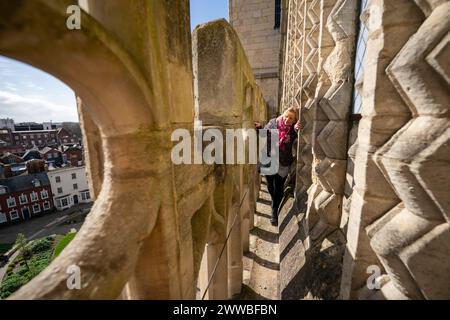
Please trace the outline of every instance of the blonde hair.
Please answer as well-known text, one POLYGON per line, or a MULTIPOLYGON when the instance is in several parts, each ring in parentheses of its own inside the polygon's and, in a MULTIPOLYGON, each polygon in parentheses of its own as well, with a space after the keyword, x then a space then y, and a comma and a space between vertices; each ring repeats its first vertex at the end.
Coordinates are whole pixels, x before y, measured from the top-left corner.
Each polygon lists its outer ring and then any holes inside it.
POLYGON ((285 115, 287 113, 291 113, 295 115, 295 121, 298 121, 298 109, 294 107, 290 107, 288 108, 284 111, 282 115, 285 115))

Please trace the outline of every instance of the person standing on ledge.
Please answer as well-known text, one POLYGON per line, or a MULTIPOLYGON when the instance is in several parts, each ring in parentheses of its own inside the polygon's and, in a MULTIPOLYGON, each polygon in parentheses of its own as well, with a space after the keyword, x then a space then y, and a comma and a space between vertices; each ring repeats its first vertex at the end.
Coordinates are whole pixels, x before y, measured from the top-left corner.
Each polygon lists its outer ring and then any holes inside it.
MULTIPOLYGON (((277 118, 271 119, 264 128, 264 130, 273 130, 278 129, 279 137, 279 168, 277 174, 273 175, 266 175, 267 186, 272 202, 271 225, 278 225, 278 212, 281 201, 283 197, 285 181, 289 172, 290 167, 294 160, 292 153, 292 147, 297 135, 297 131, 302 128, 302 127, 297 115, 298 110, 294 107, 287 108, 282 115, 277 118)), ((255 126, 258 130, 262 128, 261 124, 255 121, 255 126)), ((270 142, 269 137, 267 142, 270 142)))

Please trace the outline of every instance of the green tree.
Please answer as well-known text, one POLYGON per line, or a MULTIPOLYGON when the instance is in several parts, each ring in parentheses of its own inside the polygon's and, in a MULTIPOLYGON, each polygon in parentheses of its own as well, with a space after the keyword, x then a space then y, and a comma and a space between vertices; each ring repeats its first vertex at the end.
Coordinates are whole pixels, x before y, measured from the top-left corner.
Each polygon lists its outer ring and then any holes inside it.
POLYGON ((33 272, 28 263, 28 259, 30 258, 32 254, 31 249, 27 244, 27 240, 24 234, 20 233, 17 236, 15 244, 16 245, 25 264, 29 273, 31 279, 33 276, 33 272))

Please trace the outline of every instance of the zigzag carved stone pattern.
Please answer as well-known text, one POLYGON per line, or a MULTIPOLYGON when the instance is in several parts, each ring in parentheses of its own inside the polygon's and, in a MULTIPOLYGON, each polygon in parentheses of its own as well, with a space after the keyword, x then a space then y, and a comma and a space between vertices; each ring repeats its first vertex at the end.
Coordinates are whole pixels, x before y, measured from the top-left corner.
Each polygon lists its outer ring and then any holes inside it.
POLYGON ((448 178, 450 171, 450 115, 449 96, 450 74, 448 66, 450 65, 450 1, 415 1, 427 18, 405 45, 386 70, 389 77, 398 93, 398 100, 408 107, 412 118, 384 145, 375 154, 376 162, 401 200, 399 204, 388 212, 368 229, 372 247, 388 273, 390 280, 381 290, 386 298, 443 299, 450 297, 450 207, 448 178))
POLYGON ((370 240, 365 228, 374 222, 401 202, 389 182, 375 163, 372 155, 387 142, 411 117, 409 110, 399 98, 397 91, 388 77, 385 71, 389 64, 400 51, 403 46, 413 34, 423 20, 422 14, 410 0, 389 1, 381 0, 372 0, 370 4, 369 33, 365 63, 362 118, 359 125, 358 142, 358 148, 356 152, 354 179, 355 185, 353 191, 347 233, 347 253, 344 259, 343 274, 347 275, 347 279, 343 279, 341 294, 343 298, 358 298, 358 292, 366 285, 367 277, 367 268, 372 265, 383 267, 370 245, 370 240), (403 15, 393 14, 404 11, 403 15))
POLYGON ((314 81, 314 65, 313 61, 315 54, 311 47, 313 47, 317 50, 317 44, 312 33, 315 33, 317 29, 312 30, 311 25, 312 20, 314 25, 318 23, 317 7, 321 2, 317 0, 291 0, 289 3, 288 34, 284 72, 283 109, 293 106, 300 110, 300 117, 304 126, 299 138, 297 149, 297 174, 296 183, 297 189, 295 193, 303 212, 306 208, 307 190, 311 183, 311 166, 312 156, 311 149, 312 117, 303 106, 306 104, 306 91, 310 95, 314 88, 306 84, 314 81))
POLYGON ((300 117, 303 127, 300 133, 297 154, 297 172, 296 197, 298 209, 301 213, 306 211, 307 197, 307 191, 311 183, 311 173, 312 155, 311 146, 312 124, 313 124, 311 111, 306 105, 310 99, 314 84, 314 79, 316 78, 313 60, 315 58, 317 50, 317 41, 313 39, 313 35, 317 28, 318 19, 317 15, 314 11, 315 0, 305 0, 303 8, 303 21, 302 25, 304 37, 303 38, 303 43, 301 79, 301 87, 297 96, 300 101, 300 117))
POLYGON ((329 232, 338 228, 340 223, 343 191, 344 189, 347 153, 348 125, 348 119, 352 90, 352 77, 353 53, 355 33, 356 6, 355 0, 323 1, 323 26, 321 44, 320 82, 317 88, 315 100, 313 145, 314 163, 313 171, 316 181, 309 190, 309 202, 307 216, 310 229, 310 238, 313 242, 324 236, 329 232))
POLYGON ((389 1, 385 0, 371 0, 369 26, 370 31, 365 64, 363 95, 363 117, 360 123, 355 172, 355 186, 352 199, 347 238, 347 249, 352 258, 344 263, 344 273, 350 274, 350 297, 355 298, 364 291, 367 277, 366 269, 369 265, 378 264, 388 273, 382 279, 381 291, 369 294, 369 298, 398 299, 433 299, 450 297, 450 265, 448 257, 450 246, 448 178, 450 157, 448 142, 450 138, 449 109, 449 54, 450 4, 448 0, 389 1))
POLYGON ((304 21, 303 11, 305 0, 293 0, 289 2, 288 29, 288 34, 286 44, 286 54, 284 70, 283 103, 283 108, 287 108, 290 106, 295 106, 296 108, 300 108, 301 103, 297 96, 301 86, 301 74, 303 43, 304 34, 303 29, 303 19, 304 21))

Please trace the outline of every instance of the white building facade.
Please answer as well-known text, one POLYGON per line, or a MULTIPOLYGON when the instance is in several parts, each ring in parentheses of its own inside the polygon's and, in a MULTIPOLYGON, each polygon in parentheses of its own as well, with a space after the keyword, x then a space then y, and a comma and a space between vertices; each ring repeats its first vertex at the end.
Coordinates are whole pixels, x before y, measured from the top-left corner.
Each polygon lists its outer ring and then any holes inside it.
POLYGON ((89 190, 86 169, 83 165, 82 167, 68 167, 49 171, 48 175, 51 185, 53 196, 54 204, 57 210, 61 211, 62 210, 68 209, 78 204, 92 202, 89 190))

